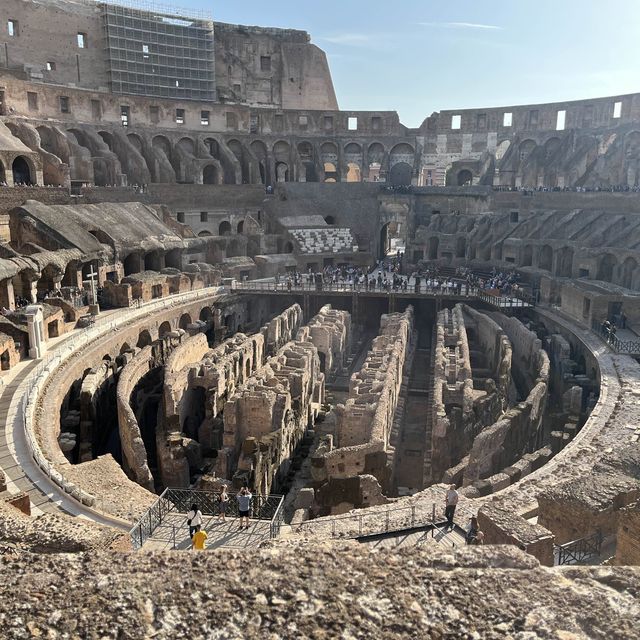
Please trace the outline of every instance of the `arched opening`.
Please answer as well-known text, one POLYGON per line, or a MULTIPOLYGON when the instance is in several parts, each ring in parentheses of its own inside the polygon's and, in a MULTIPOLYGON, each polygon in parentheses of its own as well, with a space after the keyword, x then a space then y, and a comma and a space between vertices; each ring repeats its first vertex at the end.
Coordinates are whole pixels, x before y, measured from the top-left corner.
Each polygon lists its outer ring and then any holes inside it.
POLYGON ((637 261, 633 257, 629 257, 624 260, 622 267, 621 285, 626 288, 630 289, 634 288, 633 285, 634 275, 638 265, 637 261))
POLYGON ((140 273, 140 254, 136 253, 130 253, 124 260, 123 267, 124 265, 124 275, 129 276, 135 273, 140 273))
POLYGON ((244 220, 239 221, 236 228, 237 234, 243 234, 244 228, 244 220))
POLYGON ((199 320, 208 324, 209 326, 213 321, 213 313, 211 307, 204 307, 200 312, 199 316, 199 320))
POLYGON ((202 180, 203 184, 220 184, 218 168, 213 165, 208 165, 203 168, 202 180))
POLYGON ((466 238, 462 236, 459 236, 456 241, 456 258, 465 258, 466 254, 466 250, 467 244, 466 238))
POLYGON ((144 258, 144 265, 146 271, 161 271, 163 267, 162 260, 162 255, 160 251, 153 251, 146 254, 144 258))
POLYGON ((535 149, 537 145, 534 140, 529 139, 524 141, 520 144, 519 149, 520 162, 526 161, 528 157, 532 154, 535 149))
POLYGON ((34 182, 30 166, 27 160, 22 156, 17 156, 12 163, 12 171, 14 184, 32 185, 34 182))
POLYGON ((198 237, 211 237, 212 235, 213 234, 209 231, 203 230, 198 233, 198 237))
POLYGON ((285 244, 283 249, 283 253, 289 254, 293 253, 294 247, 293 248, 293 244, 291 241, 287 241, 285 244))
POLYGON ((2 183, 6 184, 6 177, 5 168, 1 160, 0 161, 0 183, 2 183))
POLYGON ((172 328, 170 323, 167 320, 160 325, 158 333, 160 339, 164 338, 166 335, 172 332, 172 328))
POLYGON ((438 236, 433 236, 429 238, 428 245, 428 260, 435 260, 438 258, 439 240, 438 236))
POLYGON ((457 186, 471 186, 473 182, 473 175, 471 171, 467 169, 462 169, 464 170, 459 171, 457 175, 457 186))
POLYGON ((276 182, 289 182, 289 168, 287 164, 283 162, 278 162, 276 165, 276 182))
POLYGON ((335 164, 331 162, 324 162, 325 183, 336 183, 338 180, 338 176, 337 169, 335 164))
POLYGON ((349 162, 347 166, 348 170, 347 171, 346 181, 351 183, 356 182, 361 182, 361 170, 359 165, 353 162, 349 162))
POLYGON ((334 216, 326 216, 324 219, 327 224, 331 226, 335 225, 336 223, 334 216))
POLYGON ((130 346, 126 341, 122 346, 119 352, 120 354, 121 355, 132 350, 130 346))
POLYGON ((531 245, 526 245, 523 251, 521 263, 521 266, 526 267, 531 267, 533 258, 533 250, 531 245))
POLYGON ((187 312, 180 317, 179 324, 179 328, 182 329, 186 330, 189 325, 192 324, 192 319, 191 317, 187 312))
POLYGON ((556 276, 569 278, 572 276, 574 253, 572 249, 568 247, 563 247, 557 252, 556 261, 556 276))
POLYGON ((609 254, 605 254, 600 260, 598 266, 596 278, 597 280, 601 280, 607 282, 613 282, 613 277, 614 269, 616 265, 617 261, 614 255, 609 254))
POLYGON ((401 162, 394 165, 389 172, 389 181, 392 186, 407 186, 411 185, 412 179, 412 166, 403 162, 401 162))
POLYGON ((152 344, 152 339, 150 334, 148 330, 144 330, 140 332, 136 346, 141 349, 152 344))
POLYGON ((229 221, 222 221, 219 226, 218 236, 227 236, 231 234, 231 225, 229 221))
POLYGON ((173 249, 168 251, 165 255, 165 265, 170 268, 181 269, 182 266, 181 253, 179 249, 173 249))
POLYGON ((58 268, 53 265, 48 265, 42 270, 42 274, 37 283, 38 297, 41 300, 54 291, 56 287, 55 285, 56 279, 58 279, 60 275, 58 268))
POLYGON ((551 272, 552 268, 553 258, 553 252, 551 247, 545 244, 540 250, 538 265, 538 269, 545 270, 551 272))

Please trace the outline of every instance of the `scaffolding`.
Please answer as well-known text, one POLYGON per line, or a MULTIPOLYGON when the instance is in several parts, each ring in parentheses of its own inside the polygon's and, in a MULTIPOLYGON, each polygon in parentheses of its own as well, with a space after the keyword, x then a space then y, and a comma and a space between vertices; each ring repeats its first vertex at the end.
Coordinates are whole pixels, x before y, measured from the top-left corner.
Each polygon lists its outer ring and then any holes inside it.
POLYGON ((104 0, 98 3, 102 14, 105 37, 106 56, 109 70, 111 92, 119 94, 130 94, 164 98, 204 101, 216 101, 215 80, 214 23, 204 12, 173 10, 147 1, 129 0, 104 0))

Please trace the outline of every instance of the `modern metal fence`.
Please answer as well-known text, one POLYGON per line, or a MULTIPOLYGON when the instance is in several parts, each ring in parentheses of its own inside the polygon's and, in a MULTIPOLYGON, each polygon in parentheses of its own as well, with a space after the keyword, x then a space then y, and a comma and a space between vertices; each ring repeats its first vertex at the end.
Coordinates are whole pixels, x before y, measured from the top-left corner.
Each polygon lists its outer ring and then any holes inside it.
MULTIPOLYGON (((220 492, 185 489, 167 488, 156 501, 141 517, 129 532, 134 548, 141 549, 146 540, 150 538, 169 513, 187 514, 195 503, 203 515, 212 516, 220 515, 220 492)), ((253 495, 250 507, 250 518, 270 522, 270 537, 275 539, 279 534, 283 519, 283 511, 284 495, 253 495)), ((227 502, 226 516, 239 516, 237 500, 231 499, 227 502)))
MULTIPOLYGON (((300 533, 315 531, 319 533, 324 533, 336 538, 359 538, 387 534, 398 533, 412 528, 427 527, 431 529, 432 537, 439 533, 443 533, 442 525, 445 519, 443 514, 438 510, 433 502, 430 514, 426 516, 416 514, 416 505, 411 505, 383 510, 360 510, 359 512, 345 515, 306 521, 297 525, 291 525, 294 531, 300 533)), ((444 543, 449 543, 445 538, 444 543)), ((450 546, 456 546, 452 542, 450 546)))
POLYGON ((602 533, 598 531, 590 536, 566 543, 562 545, 555 545, 554 551, 555 553, 555 565, 561 565, 585 564, 589 560, 600 557, 603 541, 603 537, 602 533))
POLYGON ((640 355, 640 339, 636 340, 623 340, 617 337, 616 333, 602 323, 595 320, 592 321, 592 330, 605 340, 611 347, 615 351, 621 354, 640 355))

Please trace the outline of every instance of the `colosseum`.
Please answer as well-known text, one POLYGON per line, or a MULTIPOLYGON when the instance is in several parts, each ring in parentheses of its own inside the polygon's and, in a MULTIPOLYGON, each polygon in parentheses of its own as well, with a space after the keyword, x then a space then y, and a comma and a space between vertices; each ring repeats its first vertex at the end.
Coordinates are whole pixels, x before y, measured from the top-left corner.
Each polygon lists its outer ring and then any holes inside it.
POLYGON ((640 610, 640 93, 561 103, 433 112, 415 129, 403 125, 395 111, 340 111, 325 53, 305 31, 218 23, 209 15, 130 0, 1 0, 0 25, 0 638, 638 638, 640 610))

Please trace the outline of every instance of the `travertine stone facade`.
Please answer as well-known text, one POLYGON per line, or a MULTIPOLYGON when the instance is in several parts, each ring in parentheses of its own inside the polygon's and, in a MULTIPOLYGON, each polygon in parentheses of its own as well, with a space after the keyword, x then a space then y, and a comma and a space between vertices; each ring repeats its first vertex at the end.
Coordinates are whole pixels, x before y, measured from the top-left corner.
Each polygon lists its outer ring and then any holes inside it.
POLYGON ((354 507, 362 507, 387 501, 384 494, 390 492, 394 451, 390 444, 390 437, 402 382, 404 365, 413 331, 413 308, 409 307, 404 313, 382 315, 380 333, 374 340, 361 369, 351 377, 347 402, 336 407, 335 445, 332 435, 327 436, 315 452, 312 462, 313 481, 316 486, 316 508, 321 512, 341 512, 354 507))

